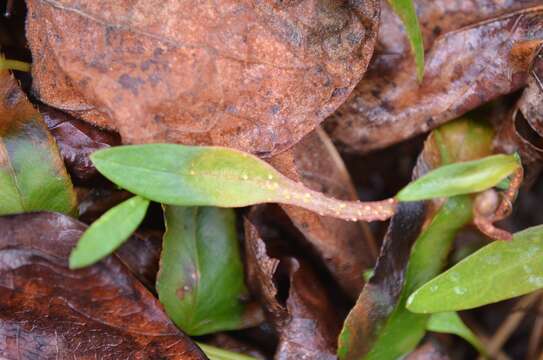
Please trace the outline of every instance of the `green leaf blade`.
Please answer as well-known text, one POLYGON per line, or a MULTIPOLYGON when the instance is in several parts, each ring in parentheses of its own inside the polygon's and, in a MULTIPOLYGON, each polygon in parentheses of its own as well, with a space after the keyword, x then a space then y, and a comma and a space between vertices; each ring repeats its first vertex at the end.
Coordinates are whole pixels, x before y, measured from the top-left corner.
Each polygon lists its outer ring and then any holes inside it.
POLYGON ((389 2, 396 13, 401 19, 404 25, 411 47, 411 49, 414 55, 417 69, 417 77, 419 81, 422 81, 424 74, 424 47, 421 29, 415 9, 414 5, 412 0, 389 0, 389 2))
POLYGON ((151 200, 169 205, 182 206, 200 206, 239 207, 270 202, 282 203, 299 206, 324 215, 350 220, 363 220, 370 221, 389 218, 395 211, 396 201, 392 199, 369 203, 333 199, 291 180, 280 173, 267 163, 252 155, 228 148, 204 146, 189 146, 170 144, 147 144, 141 145, 122 146, 96 151, 91 158, 97 169, 107 178, 121 187, 151 200))
POLYGON ((159 273, 157 279, 157 290, 160 300, 169 316, 184 331, 191 335, 201 335, 223 330, 237 329, 243 326, 245 308, 242 300, 247 294, 235 225, 235 215, 233 210, 209 207, 187 207, 165 206, 166 232, 164 236, 159 273))
POLYGON ((436 313, 431 315, 427 324, 427 330, 440 333, 454 334, 464 339, 482 354, 486 356, 486 352, 482 344, 476 336, 464 323, 456 312, 444 312, 442 313, 436 313))
POLYGON ((422 286, 409 297, 407 306, 410 311, 418 313, 431 313, 463 310, 473 308, 530 293, 543 287, 543 226, 536 226, 515 234, 512 241, 495 241, 466 258, 447 271, 436 277, 422 286))
POLYGON ((424 176, 409 184, 397 194, 397 199, 401 201, 415 201, 441 197, 447 197, 483 191, 498 184, 505 178, 510 175, 521 166, 516 156, 499 154, 487 157, 479 160, 475 160, 452 164, 443 166, 432 171, 424 176))
POLYGON ((110 209, 105 213, 87 229, 72 252, 69 259, 69 265, 71 269, 77 269, 91 265, 109 255, 125 242, 140 224, 145 216, 149 204, 149 200, 135 196, 110 209))
POLYGON ((271 200, 270 192, 264 186, 267 180, 277 175, 274 169, 253 156, 230 149, 217 147, 198 147, 168 144, 150 144, 118 147, 97 151, 91 157, 94 164, 103 175, 121 187, 155 201, 171 205, 186 206, 206 206, 239 207, 271 200))

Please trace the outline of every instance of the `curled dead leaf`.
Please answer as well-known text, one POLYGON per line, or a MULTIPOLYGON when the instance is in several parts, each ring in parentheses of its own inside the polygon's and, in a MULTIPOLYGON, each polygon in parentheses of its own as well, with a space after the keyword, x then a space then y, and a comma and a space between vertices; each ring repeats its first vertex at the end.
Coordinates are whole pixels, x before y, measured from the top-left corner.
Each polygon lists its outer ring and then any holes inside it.
POLYGON ((285 244, 269 243, 261 236, 258 223, 259 210, 257 206, 244 221, 245 231, 245 241, 248 284, 254 293, 259 294, 265 309, 279 334, 279 343, 274 359, 296 359, 300 358, 315 359, 335 359, 335 344, 340 326, 337 308, 334 307, 326 290, 308 262, 291 256, 284 248, 285 244))
POLYGON ((310 0, 282 2, 267 0, 223 1, 215 4, 193 1, 136 1, 124 4, 107 1, 28 0, 27 36, 34 59, 32 70, 36 95, 46 103, 77 115, 93 123, 120 131, 124 143, 171 142, 189 144, 211 144, 228 146, 262 155, 273 154, 290 147, 343 103, 363 74, 373 50, 379 15, 378 0, 356 1, 332 1, 310 0))

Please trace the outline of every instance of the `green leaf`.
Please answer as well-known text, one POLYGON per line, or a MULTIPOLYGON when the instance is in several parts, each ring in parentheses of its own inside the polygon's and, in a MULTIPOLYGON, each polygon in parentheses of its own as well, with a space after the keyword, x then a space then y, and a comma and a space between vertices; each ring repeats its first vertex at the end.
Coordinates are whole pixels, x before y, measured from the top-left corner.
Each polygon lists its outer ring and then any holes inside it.
POLYGON ((296 205, 326 215, 351 220, 362 219, 366 220, 385 219, 391 216, 395 209, 395 201, 391 199, 382 202, 366 203, 343 201, 333 199, 293 181, 282 175, 269 165, 255 156, 228 148, 199 146, 188 146, 169 144, 149 144, 145 145, 123 146, 96 151, 91 157, 94 164, 101 173, 116 184, 132 192, 154 201, 170 205, 191 206, 239 207, 268 202, 275 202, 296 205))
POLYGON ((224 330, 238 329, 244 325, 243 317, 245 308, 242 300, 247 296, 235 224, 235 214, 233 210, 209 207, 188 207, 164 206, 166 230, 164 237, 159 272, 157 280, 157 290, 160 301, 164 306, 167 313, 177 326, 190 335, 201 335, 224 330))
POLYGON ((40 114, 30 103, 13 77, 6 71, 0 71, 0 215, 10 214, 33 211, 53 211, 72 214, 76 213, 77 202, 71 181, 67 173, 55 142, 48 130, 40 114))
POLYGON ((469 309, 511 298, 532 292, 543 287, 543 226, 536 226, 515 234, 512 241, 495 241, 469 256, 445 272, 422 286, 409 297, 407 306, 409 310, 418 313, 431 313, 469 309))
POLYGON ((197 344, 202 350, 210 360, 256 360, 256 358, 242 354, 229 351, 209 345, 197 342, 197 344))
POLYGON ((486 355, 484 348, 479 340, 475 335, 463 322, 456 312, 445 312, 441 313, 432 314, 429 319, 427 325, 427 330, 435 332, 453 334, 461 337, 468 342, 482 354, 486 355))
POLYGON ((385 325, 379 332, 379 337, 364 359, 373 359, 377 360, 390 359, 396 359, 413 350, 424 335, 428 316, 412 313, 405 308, 407 298, 411 292, 440 272, 445 263, 449 251, 457 232, 471 220, 471 199, 467 196, 459 196, 449 199, 433 218, 431 223, 419 237, 413 247, 406 274, 404 287, 400 296, 400 300, 385 325))
POLYGON ((389 0, 389 2, 396 13, 401 19, 404 24, 406 32, 408 36, 413 54, 414 54, 417 67, 417 76, 420 82, 422 81, 424 73, 424 48, 422 35, 419 23, 413 2, 412 0, 389 0))
POLYGON ((520 163, 515 155, 494 155, 482 159, 446 165, 438 168, 409 184, 397 194, 397 199, 401 201, 415 201, 441 197, 447 197, 483 191, 498 184, 505 178, 513 173, 520 165, 520 163))
POLYGON ((135 196, 110 209, 91 225, 85 232, 72 252, 69 259, 69 265, 72 270, 90 265, 109 255, 127 240, 140 224, 145 216, 149 204, 148 200, 138 196, 135 196))
MULTIPOLYGON (((405 280, 398 299, 385 321, 375 324, 378 311, 388 304, 378 297, 388 297, 386 290, 376 290, 376 284, 371 284, 373 291, 362 290, 366 297, 360 304, 374 313, 366 316, 374 322, 369 326, 354 310, 349 314, 340 338, 339 347, 340 359, 374 359, 383 360, 400 358, 414 349, 424 335, 429 316, 424 314, 416 314, 407 310, 405 306, 409 294, 441 271, 445 264, 457 232, 472 219, 472 201, 470 196, 460 195, 449 199, 432 217, 425 229, 417 238, 413 245, 405 273, 405 280), (366 295, 373 292, 373 299, 366 295), (357 337, 351 337, 356 333, 362 334, 357 337), (379 305, 372 305, 372 301, 379 305)), ((470 160, 486 156, 490 153, 493 137, 493 129, 478 121, 460 119, 444 125, 433 131, 427 140, 418 163, 428 167, 433 167, 453 162, 470 160)), ((392 222, 398 219, 394 217, 392 222)))

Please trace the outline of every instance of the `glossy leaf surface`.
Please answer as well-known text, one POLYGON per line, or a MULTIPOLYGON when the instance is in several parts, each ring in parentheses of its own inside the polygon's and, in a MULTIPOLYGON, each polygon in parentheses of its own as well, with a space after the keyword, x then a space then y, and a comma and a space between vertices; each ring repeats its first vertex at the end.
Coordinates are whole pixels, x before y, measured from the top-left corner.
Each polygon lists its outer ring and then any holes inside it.
POLYGON ((235 214, 233 210, 209 207, 187 207, 165 206, 166 231, 163 240, 159 274, 157 280, 157 290, 160 300, 166 311, 179 328, 191 335, 200 335, 243 327, 243 316, 245 308, 242 300, 248 296, 244 282, 243 267, 241 261, 235 223, 235 214))
POLYGON ((515 234, 512 241, 495 241, 466 258, 445 272, 425 284, 409 297, 407 305, 408 309, 417 313, 431 313, 469 309, 522 295, 534 291, 543 287, 543 263, 541 259, 543 255, 543 226, 536 226, 515 234))
POLYGON ((513 173, 521 164, 515 155, 494 155, 479 160, 475 160, 446 165, 432 171, 409 184, 397 194, 397 198, 401 201, 414 201, 442 197, 447 197, 483 191, 498 184, 505 178, 513 173))

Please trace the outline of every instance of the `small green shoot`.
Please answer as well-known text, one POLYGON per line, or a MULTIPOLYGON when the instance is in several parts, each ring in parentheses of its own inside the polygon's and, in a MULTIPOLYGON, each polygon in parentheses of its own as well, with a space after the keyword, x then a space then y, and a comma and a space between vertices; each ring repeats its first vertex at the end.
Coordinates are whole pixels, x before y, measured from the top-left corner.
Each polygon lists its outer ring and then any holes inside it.
POLYGON ((138 196, 135 196, 110 209, 105 213, 87 229, 72 252, 69 259, 69 265, 71 269, 78 269, 92 264, 109 255, 125 242, 141 223, 146 213, 149 204, 148 200, 138 196))

